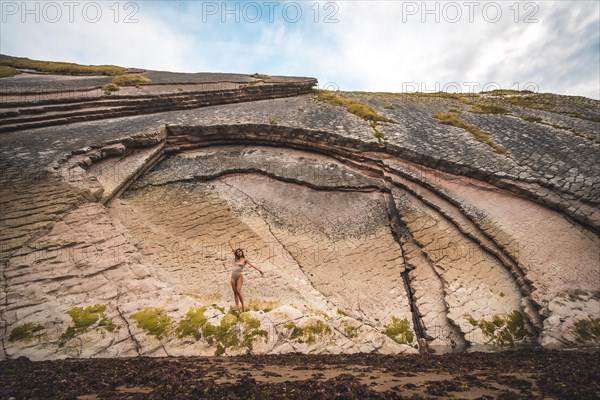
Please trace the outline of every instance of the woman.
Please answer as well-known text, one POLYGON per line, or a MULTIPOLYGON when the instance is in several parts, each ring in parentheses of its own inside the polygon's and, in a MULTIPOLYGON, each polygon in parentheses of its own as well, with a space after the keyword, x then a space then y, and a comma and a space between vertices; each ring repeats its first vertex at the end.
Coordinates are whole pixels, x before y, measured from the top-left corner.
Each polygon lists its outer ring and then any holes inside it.
POLYGON ((242 271, 245 265, 248 265, 260 272, 262 277, 263 272, 253 265, 245 258, 243 250, 239 248, 234 250, 230 242, 229 244, 235 257, 235 262, 233 270, 231 277, 231 283, 234 294, 234 298, 236 306, 236 310, 240 311, 239 310, 239 305, 241 302, 242 312, 245 312, 243 297, 241 293, 243 282, 243 278, 242 271))

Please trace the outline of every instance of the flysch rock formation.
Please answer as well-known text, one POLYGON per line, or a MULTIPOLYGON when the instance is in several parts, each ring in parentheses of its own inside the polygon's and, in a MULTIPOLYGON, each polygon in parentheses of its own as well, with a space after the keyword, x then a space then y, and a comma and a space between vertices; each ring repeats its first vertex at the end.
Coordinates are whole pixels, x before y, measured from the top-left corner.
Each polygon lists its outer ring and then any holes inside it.
POLYGON ((550 94, 501 92, 473 95, 362 93, 336 93, 340 97, 374 108, 387 122, 375 122, 356 115, 310 91, 314 79, 275 77, 270 81, 229 74, 173 74, 148 71, 154 83, 110 98, 94 91, 106 78, 75 78, 56 75, 3 77, 0 133, 1 203, 0 359, 24 356, 37 360, 71 357, 98 357, 282 353, 439 352, 512 346, 574 347, 600 343, 600 165, 597 158, 600 148, 598 101, 550 94), (247 266, 244 274, 245 313, 235 312, 230 280, 233 259, 229 245, 242 248, 264 276, 247 266), (453 114, 463 125, 441 123, 440 114, 453 114), (40 80, 47 86, 43 96, 35 96, 40 80), (73 94, 63 96, 69 81, 73 94))

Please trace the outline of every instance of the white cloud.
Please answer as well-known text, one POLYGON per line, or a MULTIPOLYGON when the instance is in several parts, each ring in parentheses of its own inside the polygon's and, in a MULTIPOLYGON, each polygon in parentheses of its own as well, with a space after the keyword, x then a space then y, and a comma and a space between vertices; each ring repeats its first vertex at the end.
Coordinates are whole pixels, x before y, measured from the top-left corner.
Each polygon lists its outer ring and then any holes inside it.
MULTIPOLYGON (((319 2, 319 23, 313 22, 315 3, 302 3, 304 13, 301 21, 296 24, 285 23, 281 13, 284 2, 276 9, 274 22, 270 24, 265 13, 259 23, 235 23, 231 17, 224 23, 221 15, 203 17, 205 2, 140 2, 137 24, 114 23, 109 8, 112 2, 102 3, 107 17, 94 25, 79 18, 73 25, 64 18, 58 23, 22 23, 13 19, 2 25, 0 43, 2 53, 34 58, 67 60, 84 63, 107 63, 156 69, 183 71, 261 72, 275 74, 318 76, 320 83, 336 82, 342 90, 400 91, 405 83, 416 82, 429 91, 455 81, 467 90, 466 82, 497 83, 503 87, 521 88, 531 82, 539 84, 540 90, 600 98, 600 36, 599 3, 595 1, 563 2, 559 1, 535 2, 539 8, 534 16, 539 23, 524 23, 523 19, 533 10, 524 8, 526 3, 520 2, 519 22, 514 22, 514 2, 496 2, 502 5, 502 18, 493 24, 483 18, 483 6, 494 2, 481 1, 475 11, 473 24, 468 21, 468 8, 465 2, 457 1, 462 13, 460 23, 434 22, 434 15, 426 15, 427 21, 421 22, 424 3, 430 9, 437 4, 441 12, 450 2, 349 1, 337 3, 339 9, 334 16, 340 22, 328 24, 322 21, 333 9, 324 9, 327 2, 319 2), (402 14, 412 5, 417 7, 416 15, 402 14)), ((486 16, 493 17, 495 12, 491 8, 486 16)))
POLYGON ((591 27, 599 30, 598 3, 539 3, 538 23, 514 23, 512 11, 507 8, 514 3, 503 3, 503 17, 498 23, 489 23, 479 14, 474 23, 435 23, 430 15, 424 24, 419 15, 405 16, 408 22, 403 22, 402 6, 400 2, 349 2, 343 4, 339 25, 335 31, 338 48, 338 62, 345 66, 342 76, 352 76, 358 86, 367 90, 401 91, 403 83, 416 82, 424 85, 427 90, 433 90, 437 81, 442 86, 447 83, 480 82, 480 88, 486 84, 495 82, 504 87, 523 87, 528 83, 537 83, 541 90, 598 97, 599 85, 598 46, 591 55, 590 48, 598 44, 598 34, 590 36, 591 27))
MULTIPOLYGON (((114 3, 104 2, 96 2, 102 5, 102 15, 96 23, 87 22, 80 9, 74 8, 72 23, 69 19, 69 9, 62 6, 62 17, 55 23, 47 22, 40 8, 40 21, 36 23, 33 15, 23 15, 5 16, 7 22, 2 24, 1 37, 1 50, 3 54, 39 59, 72 61, 87 64, 113 64, 131 67, 140 67, 152 69, 177 70, 184 64, 186 55, 192 47, 193 39, 164 22, 158 16, 151 13, 145 13, 143 6, 135 16, 140 21, 136 23, 124 23, 123 20, 130 10, 121 10, 119 22, 115 23, 113 11, 108 8, 114 3), (26 18, 24 23, 20 22, 22 16, 26 18)), ((88 11, 89 21, 94 20, 96 13, 88 11)))

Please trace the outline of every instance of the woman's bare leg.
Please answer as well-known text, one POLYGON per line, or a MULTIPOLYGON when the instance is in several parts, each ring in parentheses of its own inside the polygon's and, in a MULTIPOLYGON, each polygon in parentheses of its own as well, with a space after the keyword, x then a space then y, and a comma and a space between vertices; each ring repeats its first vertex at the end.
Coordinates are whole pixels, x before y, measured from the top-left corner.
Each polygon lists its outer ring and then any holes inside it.
POLYGON ((244 302, 243 301, 243 297, 241 293, 243 282, 243 275, 240 274, 240 275, 237 281, 236 291, 242 306, 242 312, 245 312, 244 302))
POLYGON ((231 283, 234 295, 234 299, 236 306, 236 310, 240 309, 239 308, 239 303, 237 290, 237 286, 236 281, 235 281, 232 276, 231 283))

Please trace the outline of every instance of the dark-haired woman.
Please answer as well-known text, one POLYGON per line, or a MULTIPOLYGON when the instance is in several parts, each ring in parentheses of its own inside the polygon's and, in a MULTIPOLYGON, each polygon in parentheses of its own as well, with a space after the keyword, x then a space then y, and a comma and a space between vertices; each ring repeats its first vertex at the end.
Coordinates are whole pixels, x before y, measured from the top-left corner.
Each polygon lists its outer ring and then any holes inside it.
POLYGON ((231 277, 231 284, 234 294, 234 298, 237 310, 239 311, 239 306, 241 302, 241 306, 242 312, 245 312, 243 297, 241 291, 242 291, 243 279, 242 271, 245 266, 248 265, 257 270, 262 275, 264 275, 263 272, 249 262, 245 257, 243 250, 239 248, 234 250, 230 242, 229 244, 234 254, 235 261, 231 277))

